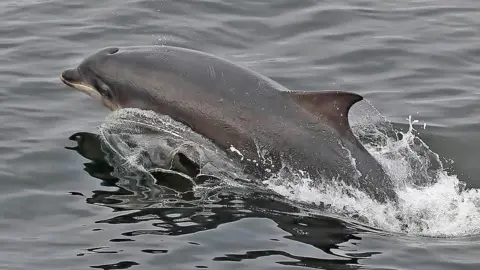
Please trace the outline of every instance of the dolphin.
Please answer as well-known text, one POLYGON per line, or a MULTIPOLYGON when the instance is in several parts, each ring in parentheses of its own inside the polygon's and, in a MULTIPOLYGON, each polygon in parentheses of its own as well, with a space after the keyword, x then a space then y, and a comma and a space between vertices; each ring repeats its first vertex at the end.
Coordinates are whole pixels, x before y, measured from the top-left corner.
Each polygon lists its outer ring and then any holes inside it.
POLYGON ((169 116, 207 138, 242 164, 246 172, 257 177, 267 177, 285 167, 297 172, 307 173, 310 178, 320 182, 331 181, 341 181, 364 192, 379 202, 396 201, 395 184, 380 164, 364 147, 351 130, 348 118, 350 108, 364 97, 354 93, 342 91, 318 91, 290 90, 275 81, 248 68, 204 52, 173 46, 105 47, 87 57, 75 68, 65 69, 60 77, 65 84, 81 91, 100 101, 111 110, 126 108, 138 108, 169 116))

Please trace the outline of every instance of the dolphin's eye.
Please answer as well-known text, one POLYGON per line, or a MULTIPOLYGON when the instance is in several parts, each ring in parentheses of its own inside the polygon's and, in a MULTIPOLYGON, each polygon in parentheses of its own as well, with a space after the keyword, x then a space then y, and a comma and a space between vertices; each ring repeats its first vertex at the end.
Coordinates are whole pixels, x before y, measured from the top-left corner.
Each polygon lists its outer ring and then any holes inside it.
POLYGON ((103 96, 108 99, 111 99, 112 97, 111 89, 104 83, 99 81, 97 81, 96 86, 97 91, 103 96))

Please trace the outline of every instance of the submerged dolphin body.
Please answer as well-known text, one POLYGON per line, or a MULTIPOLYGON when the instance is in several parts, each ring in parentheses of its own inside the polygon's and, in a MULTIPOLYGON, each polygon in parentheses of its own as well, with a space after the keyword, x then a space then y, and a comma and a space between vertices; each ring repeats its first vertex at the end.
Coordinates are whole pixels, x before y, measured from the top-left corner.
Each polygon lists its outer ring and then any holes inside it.
POLYGON ((157 47, 141 47, 105 48, 85 59, 77 68, 64 70, 60 78, 65 84, 78 89, 99 100, 111 110, 129 107, 155 111, 160 114, 168 115, 173 119, 189 126, 196 132, 208 138, 220 147, 240 159, 246 170, 261 178, 264 172, 277 171, 284 164, 295 170, 307 172, 311 178, 344 182, 367 193, 378 201, 397 200, 394 185, 381 166, 364 148, 351 131, 348 120, 349 109, 355 103, 363 99, 359 94, 337 91, 291 91, 276 82, 249 69, 209 54, 180 47, 161 46, 157 47))

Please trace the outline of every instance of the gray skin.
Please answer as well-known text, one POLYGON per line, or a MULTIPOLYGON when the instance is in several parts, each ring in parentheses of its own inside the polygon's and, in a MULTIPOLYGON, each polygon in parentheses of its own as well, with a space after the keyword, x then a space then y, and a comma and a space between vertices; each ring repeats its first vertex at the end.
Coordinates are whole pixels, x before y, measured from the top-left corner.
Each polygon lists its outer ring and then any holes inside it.
POLYGON ((320 181, 342 181, 365 192, 380 202, 397 200, 393 182, 386 174, 381 165, 373 158, 352 133, 348 121, 348 113, 351 106, 364 98, 354 93, 335 91, 293 91, 254 71, 231 62, 203 52, 172 46, 105 48, 85 59, 77 68, 64 70, 60 78, 65 84, 78 89, 99 100, 108 108, 112 110, 129 107, 155 111, 191 127, 194 131, 206 137, 239 161, 247 172, 257 177, 269 177, 268 171, 277 172, 283 163, 293 170, 306 171, 311 178, 320 181), (267 158, 272 162, 263 162, 258 150, 267 158), (241 152, 230 151, 232 146, 241 152))

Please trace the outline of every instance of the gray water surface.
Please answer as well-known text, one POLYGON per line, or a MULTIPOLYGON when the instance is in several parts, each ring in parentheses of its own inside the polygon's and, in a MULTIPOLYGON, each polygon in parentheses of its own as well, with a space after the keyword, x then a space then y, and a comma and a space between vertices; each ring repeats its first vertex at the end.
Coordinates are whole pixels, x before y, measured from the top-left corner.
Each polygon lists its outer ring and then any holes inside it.
POLYGON ((212 205, 187 207, 118 208, 111 197, 128 194, 111 179, 101 180, 86 173, 83 163, 89 162, 78 153, 63 148, 72 144, 68 137, 77 132, 96 132, 109 111, 89 97, 62 84, 58 76, 63 70, 77 65, 83 58, 102 47, 174 43, 212 53, 249 67, 292 89, 320 90, 341 89, 361 94, 383 115, 399 127, 408 127, 408 115, 419 120, 420 137, 444 160, 454 160, 448 170, 472 188, 480 188, 478 158, 480 147, 480 48, 480 3, 473 0, 378 1, 250 0, 170 1, 130 0, 67 1, 59 0, 5 0, 0 3, 0 122, 0 180, 0 269, 290 269, 307 268, 330 269, 479 269, 480 238, 476 233, 448 238, 419 236, 386 231, 364 226, 338 216, 308 215, 298 205, 253 193, 245 198, 219 196, 212 205))

